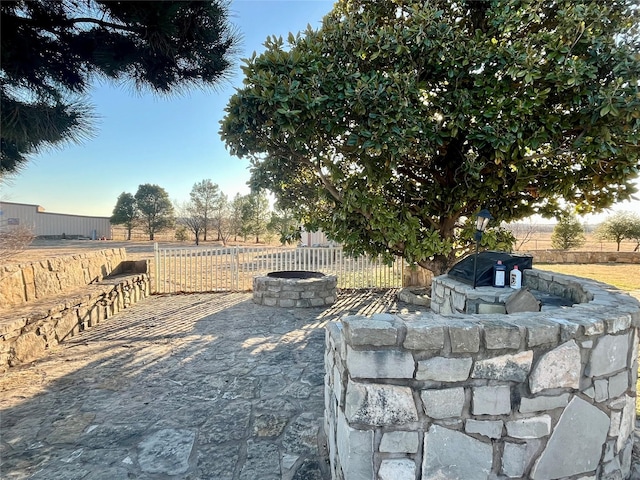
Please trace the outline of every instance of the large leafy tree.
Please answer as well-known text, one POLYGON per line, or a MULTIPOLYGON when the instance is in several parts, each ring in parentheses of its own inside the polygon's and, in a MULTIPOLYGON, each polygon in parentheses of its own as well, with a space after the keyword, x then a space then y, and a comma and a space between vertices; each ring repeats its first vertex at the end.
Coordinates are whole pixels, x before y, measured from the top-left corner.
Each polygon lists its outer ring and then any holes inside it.
POLYGON ((131 233, 138 220, 139 216, 135 198, 132 194, 123 191, 118 197, 117 201, 110 218, 110 222, 115 225, 124 225, 127 230, 127 240, 131 240, 131 233))
POLYGON ((288 39, 267 38, 265 52, 245 60, 243 87, 230 99, 220 133, 232 153, 252 160, 252 186, 271 189, 282 208, 293 208, 308 229, 321 228, 353 253, 398 254, 440 274, 470 247, 473 229, 461 228, 480 208, 488 208, 498 222, 518 220, 536 213, 554 217, 570 206, 581 213, 606 207, 633 194, 633 179, 638 173, 638 138, 640 134, 640 64, 638 32, 640 13, 635 0, 621 0, 540 2, 536 0, 432 0, 424 3, 395 0, 341 0, 325 18, 322 27, 288 39))
POLYGON ((218 84, 229 68, 239 38, 228 23, 227 3, 221 0, 205 1, 117 1, 77 0, 55 1, 3 0, 0 4, 1 43, 0 56, 1 143, 0 176, 14 172, 33 154, 45 147, 83 138, 90 131, 91 109, 85 96, 95 78, 129 82, 138 90, 146 88, 162 94, 174 93, 192 86, 206 86, 218 84))
POLYGON ((145 231, 149 236, 149 240, 154 240, 155 232, 172 227, 175 223, 174 208, 165 189, 157 185, 151 184, 140 184, 135 195, 135 199, 141 222, 145 231))

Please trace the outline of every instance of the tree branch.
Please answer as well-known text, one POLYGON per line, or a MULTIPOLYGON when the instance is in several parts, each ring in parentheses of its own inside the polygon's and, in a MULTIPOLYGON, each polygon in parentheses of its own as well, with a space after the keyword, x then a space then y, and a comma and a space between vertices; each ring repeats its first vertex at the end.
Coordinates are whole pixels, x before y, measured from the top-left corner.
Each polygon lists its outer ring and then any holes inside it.
POLYGON ((134 27, 130 27, 126 25, 114 23, 88 17, 82 17, 78 18, 68 19, 65 23, 71 24, 82 23, 92 23, 107 28, 111 28, 133 32, 139 31, 139 29, 134 27))
POLYGON ((299 160, 304 164, 312 168, 320 179, 327 190, 337 202, 343 203, 343 196, 321 171, 320 166, 315 164, 311 161, 303 157, 299 157, 299 160))

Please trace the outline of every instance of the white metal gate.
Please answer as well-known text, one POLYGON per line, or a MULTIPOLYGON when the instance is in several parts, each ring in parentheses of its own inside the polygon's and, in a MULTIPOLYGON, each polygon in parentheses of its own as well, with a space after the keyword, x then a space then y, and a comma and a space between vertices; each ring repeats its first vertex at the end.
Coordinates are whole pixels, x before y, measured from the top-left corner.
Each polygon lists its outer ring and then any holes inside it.
POLYGON ((338 276, 338 288, 397 288, 402 286, 403 262, 401 258, 397 258, 391 266, 384 265, 380 260, 363 257, 352 258, 345 255, 341 247, 317 248, 265 247, 210 247, 194 246, 186 248, 159 248, 157 242, 154 246, 154 281, 155 293, 242 291, 251 290, 253 277, 274 271, 291 270, 317 271, 338 276))

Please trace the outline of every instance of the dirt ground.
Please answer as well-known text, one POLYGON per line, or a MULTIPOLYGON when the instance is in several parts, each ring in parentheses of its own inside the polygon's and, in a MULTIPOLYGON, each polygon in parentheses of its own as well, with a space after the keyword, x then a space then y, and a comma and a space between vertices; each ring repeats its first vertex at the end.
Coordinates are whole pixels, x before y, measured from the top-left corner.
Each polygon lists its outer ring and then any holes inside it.
MULTIPOLYGON (((24 250, 6 259, 1 263, 12 264, 30 262, 60 256, 74 255, 92 250, 99 250, 115 248, 126 248, 128 260, 139 260, 154 257, 154 241, 122 241, 100 240, 50 240, 36 239, 24 250)), ((193 242, 162 241, 157 244, 163 248, 188 248, 194 246, 193 242)), ((201 246, 213 247, 222 246, 221 242, 200 242, 201 246)))

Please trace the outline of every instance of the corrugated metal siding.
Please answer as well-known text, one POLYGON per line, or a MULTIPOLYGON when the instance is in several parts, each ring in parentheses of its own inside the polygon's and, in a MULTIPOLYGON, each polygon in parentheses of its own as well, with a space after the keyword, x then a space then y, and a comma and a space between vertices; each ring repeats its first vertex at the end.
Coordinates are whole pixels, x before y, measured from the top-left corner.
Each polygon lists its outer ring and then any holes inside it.
POLYGON ((36 216, 40 207, 36 205, 10 203, 4 202, 0 202, 0 227, 5 229, 20 225, 25 226, 35 231, 37 223, 36 216))
POLYGON ((73 238, 78 236, 91 238, 111 238, 111 225, 108 217, 96 217, 43 212, 41 207, 35 205, 0 202, 0 228, 11 228, 16 225, 22 225, 31 229, 35 236, 62 236, 63 234, 69 238, 73 238))

